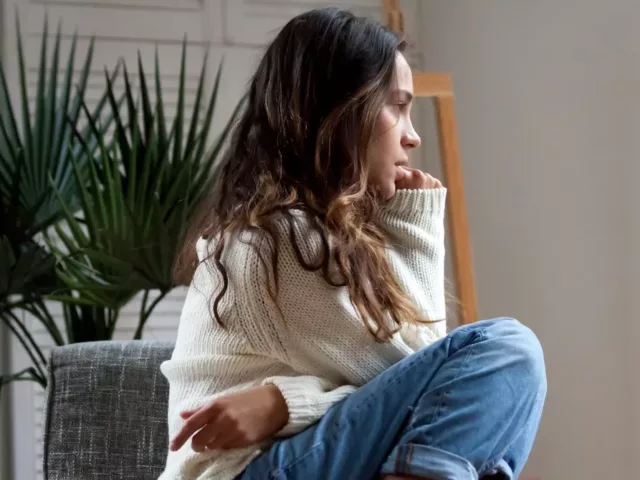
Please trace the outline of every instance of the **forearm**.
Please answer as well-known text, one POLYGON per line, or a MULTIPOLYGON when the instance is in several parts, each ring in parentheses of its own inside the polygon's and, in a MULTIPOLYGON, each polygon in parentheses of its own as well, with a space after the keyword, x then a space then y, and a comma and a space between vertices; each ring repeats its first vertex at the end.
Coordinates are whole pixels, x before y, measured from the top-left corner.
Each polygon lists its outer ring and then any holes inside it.
POLYGON ((378 223, 387 235, 392 244, 405 248, 427 248, 440 244, 444 237, 444 216, 447 190, 443 188, 437 189, 405 190, 398 190, 392 199, 381 207, 379 216, 378 223))
POLYGON ((389 245, 388 255, 395 272, 405 291, 411 294, 419 309, 426 313, 431 320, 439 320, 445 318, 444 267, 445 269, 444 213, 446 190, 442 188, 429 190, 399 190, 395 197, 383 207, 379 220, 379 224, 386 234, 389 245))
POLYGON ((279 377, 271 377, 264 380, 263 384, 270 384, 276 386, 282 395, 288 411, 288 420, 283 429, 278 432, 278 436, 289 436, 297 433, 319 420, 331 406, 342 400, 355 391, 356 387, 348 386, 337 387, 327 380, 312 376, 299 376, 291 377, 281 376, 279 377))

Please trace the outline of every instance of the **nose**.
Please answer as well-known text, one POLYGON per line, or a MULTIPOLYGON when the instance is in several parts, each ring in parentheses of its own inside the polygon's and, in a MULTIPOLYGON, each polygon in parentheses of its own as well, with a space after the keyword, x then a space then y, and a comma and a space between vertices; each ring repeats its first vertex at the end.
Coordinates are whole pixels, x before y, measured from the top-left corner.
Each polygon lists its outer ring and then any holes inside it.
POLYGON ((404 133, 402 140, 403 147, 412 149, 417 148, 421 145, 421 139, 415 130, 412 124, 410 122, 407 128, 404 133))

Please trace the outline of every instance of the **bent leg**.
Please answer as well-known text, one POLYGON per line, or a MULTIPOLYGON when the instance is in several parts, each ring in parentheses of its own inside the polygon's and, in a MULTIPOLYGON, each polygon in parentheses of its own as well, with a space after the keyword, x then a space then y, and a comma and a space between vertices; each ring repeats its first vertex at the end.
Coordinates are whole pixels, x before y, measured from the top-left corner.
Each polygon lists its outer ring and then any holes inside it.
MULTIPOLYGON (((379 474, 411 475, 434 479, 473 479, 497 469, 506 473, 504 456, 530 425, 535 434, 546 383, 539 344, 531 332, 516 321, 505 319, 480 322, 456 329, 443 339, 397 363, 328 411, 319 422, 294 437, 280 440, 250 464, 239 479, 245 480, 262 478, 287 479, 308 479, 377 478, 379 474)), ((528 450, 512 461, 514 471, 521 468, 528 450)))
POLYGON ((532 331, 513 320, 481 322, 481 327, 474 329, 475 340, 468 347, 452 357, 436 376, 417 403, 407 426, 392 453, 381 469, 383 473, 396 473, 439 479, 475 478, 500 473, 502 478, 517 478, 525 463, 537 431, 546 392, 546 380, 542 350, 532 331), (466 475, 461 474, 465 466, 469 470, 466 475))

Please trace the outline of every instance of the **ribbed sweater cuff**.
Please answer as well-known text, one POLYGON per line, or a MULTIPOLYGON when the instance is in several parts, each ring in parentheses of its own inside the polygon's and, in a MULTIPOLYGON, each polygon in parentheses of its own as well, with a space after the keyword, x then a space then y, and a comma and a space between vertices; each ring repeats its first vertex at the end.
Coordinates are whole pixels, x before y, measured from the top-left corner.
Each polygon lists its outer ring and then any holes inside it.
POLYGON ((356 387, 342 387, 326 392, 322 389, 324 382, 320 378, 304 376, 288 377, 272 377, 264 380, 262 384, 274 384, 281 392, 289 409, 289 422, 276 436, 288 436, 298 433, 321 418, 328 409, 335 403, 341 400, 353 391, 356 387))
POLYGON ((427 189, 397 190, 394 196, 382 207, 380 219, 386 223, 392 223, 396 221, 400 221, 421 227, 425 227, 435 218, 443 218, 445 209, 447 188, 439 188, 437 189, 427 189))

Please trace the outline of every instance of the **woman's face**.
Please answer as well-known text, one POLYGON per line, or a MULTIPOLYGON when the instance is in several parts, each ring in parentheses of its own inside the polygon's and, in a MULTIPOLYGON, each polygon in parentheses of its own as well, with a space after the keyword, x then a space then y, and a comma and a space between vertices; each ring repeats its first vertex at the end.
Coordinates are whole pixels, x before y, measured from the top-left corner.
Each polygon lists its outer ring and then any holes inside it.
POLYGON ((421 140, 413 127, 410 116, 413 94, 413 84, 411 70, 405 58, 401 53, 397 53, 395 65, 395 80, 377 120, 373 135, 368 149, 367 160, 369 164, 369 182, 383 199, 390 199, 395 193, 396 189, 395 182, 401 175, 400 166, 409 166, 409 151, 420 146, 421 140))

